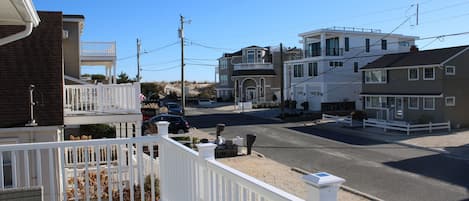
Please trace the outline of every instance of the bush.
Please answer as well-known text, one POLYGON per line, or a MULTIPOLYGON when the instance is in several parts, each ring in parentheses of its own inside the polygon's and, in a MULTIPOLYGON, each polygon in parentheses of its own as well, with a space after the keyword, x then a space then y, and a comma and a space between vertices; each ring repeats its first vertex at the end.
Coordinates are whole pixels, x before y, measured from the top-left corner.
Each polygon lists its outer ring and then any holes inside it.
POLYGON ((92 139, 111 138, 115 138, 116 136, 116 131, 115 127, 105 124, 95 124, 91 125, 84 125, 80 126, 80 134, 83 135, 90 135, 94 138, 92 139))
POLYGON ((354 111, 350 113, 351 116, 353 120, 357 120, 361 121, 365 119, 369 119, 367 117, 367 113, 365 111, 361 111, 357 110, 358 111, 354 111))

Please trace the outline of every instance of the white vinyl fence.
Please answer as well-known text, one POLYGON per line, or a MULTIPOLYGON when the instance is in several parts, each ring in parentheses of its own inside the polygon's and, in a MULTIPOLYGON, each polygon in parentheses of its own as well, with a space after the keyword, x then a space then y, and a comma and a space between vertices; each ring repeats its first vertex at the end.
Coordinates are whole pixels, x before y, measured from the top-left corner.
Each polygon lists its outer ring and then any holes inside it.
MULTIPOLYGON (((159 175, 159 197, 163 201, 305 201, 214 160, 215 143, 197 144, 199 153, 171 139, 168 135, 168 122, 158 122, 159 135, 128 138, 70 141, 5 145, 0 145, 0 189, 13 188, 33 188, 38 185, 44 187, 44 199, 53 201, 66 200, 156 200, 157 196, 156 175, 159 175), (143 153, 143 146, 153 147, 158 144, 159 160, 155 159, 154 153, 151 149, 148 155, 143 153)), ((324 186, 311 184, 323 178, 328 174, 321 173, 314 179, 303 178, 308 185, 308 201, 336 201, 337 191, 343 179, 332 185, 330 181, 324 186)))
POLYGON ((333 121, 333 122, 346 124, 352 126, 352 124, 353 122, 351 117, 345 116, 339 116, 326 114, 322 114, 322 120, 329 121, 333 121))
POLYGON ((427 124, 411 124, 404 122, 390 121, 386 121, 374 119, 366 119, 368 120, 363 120, 363 128, 367 127, 366 126, 382 128, 385 130, 383 131, 392 130, 396 130, 406 132, 408 136, 411 132, 422 131, 427 131, 431 133, 432 131, 437 130, 447 129, 449 133, 450 131, 451 133, 451 125, 450 121, 442 123, 434 123, 430 122, 427 124))

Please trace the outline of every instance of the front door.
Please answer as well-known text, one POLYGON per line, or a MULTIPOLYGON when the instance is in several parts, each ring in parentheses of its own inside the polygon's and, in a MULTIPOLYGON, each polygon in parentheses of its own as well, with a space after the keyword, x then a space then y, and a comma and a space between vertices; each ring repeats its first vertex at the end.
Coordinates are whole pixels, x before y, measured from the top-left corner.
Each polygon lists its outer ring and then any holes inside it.
POLYGON ((402 119, 404 116, 404 105, 403 98, 401 97, 397 98, 396 96, 395 101, 395 118, 398 119, 402 119))
POLYGON ((246 90, 246 101, 252 101, 256 100, 257 96, 256 92, 256 88, 252 87, 248 87, 246 90))

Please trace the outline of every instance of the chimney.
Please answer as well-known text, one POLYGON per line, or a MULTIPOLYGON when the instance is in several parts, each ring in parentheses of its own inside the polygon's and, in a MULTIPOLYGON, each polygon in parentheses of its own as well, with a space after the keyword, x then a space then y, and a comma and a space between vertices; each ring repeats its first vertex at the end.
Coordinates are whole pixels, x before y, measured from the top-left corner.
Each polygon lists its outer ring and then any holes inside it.
POLYGON ((411 45, 410 50, 410 52, 414 53, 419 52, 419 50, 416 45, 411 45))

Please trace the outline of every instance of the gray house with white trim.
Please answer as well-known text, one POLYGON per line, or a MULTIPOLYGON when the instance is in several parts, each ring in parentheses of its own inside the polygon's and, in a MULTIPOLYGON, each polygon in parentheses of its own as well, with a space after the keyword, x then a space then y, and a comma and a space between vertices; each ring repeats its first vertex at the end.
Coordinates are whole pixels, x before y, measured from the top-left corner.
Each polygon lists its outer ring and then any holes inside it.
POLYGON ((404 121, 411 123, 426 123, 430 122, 437 123, 450 121, 453 128, 465 127, 469 126, 469 117, 467 114, 469 107, 465 104, 469 102, 469 89, 464 87, 469 85, 469 46, 454 47, 421 51, 414 47, 407 53, 390 54, 385 55, 361 68, 363 77, 361 94, 365 110, 370 118, 374 118, 387 120, 404 121))

